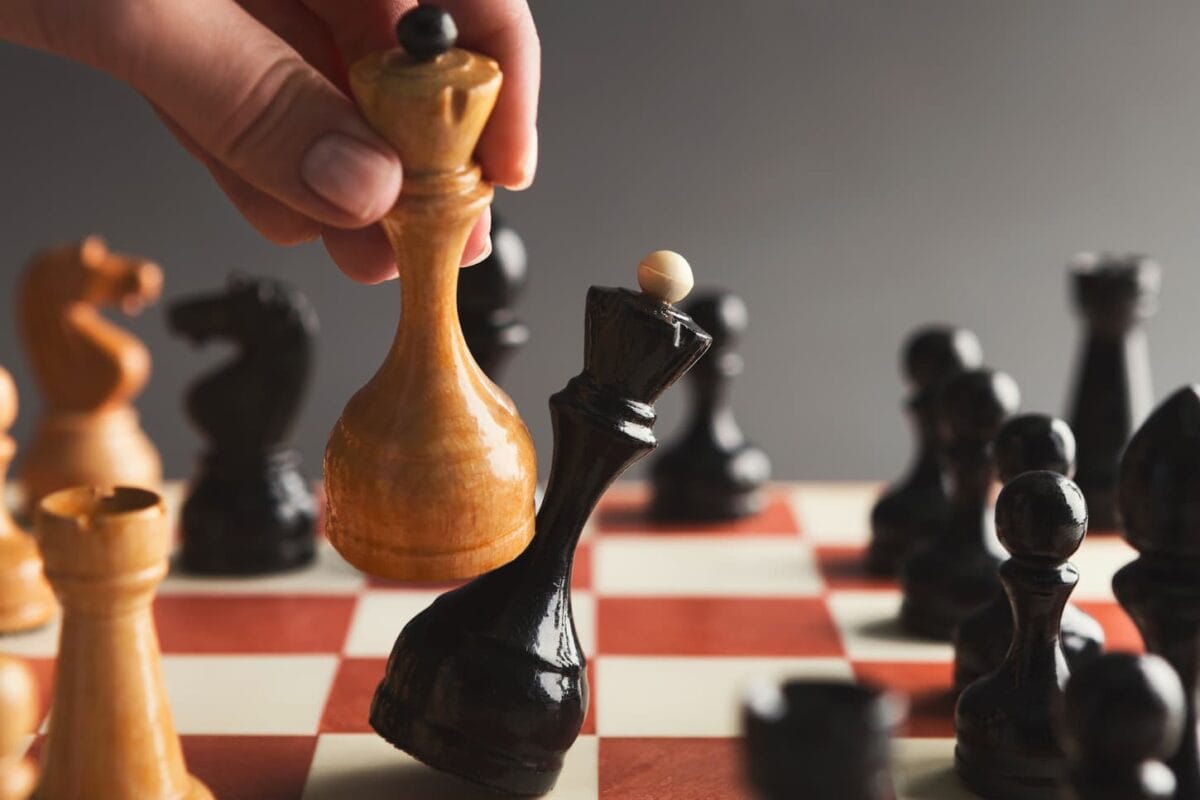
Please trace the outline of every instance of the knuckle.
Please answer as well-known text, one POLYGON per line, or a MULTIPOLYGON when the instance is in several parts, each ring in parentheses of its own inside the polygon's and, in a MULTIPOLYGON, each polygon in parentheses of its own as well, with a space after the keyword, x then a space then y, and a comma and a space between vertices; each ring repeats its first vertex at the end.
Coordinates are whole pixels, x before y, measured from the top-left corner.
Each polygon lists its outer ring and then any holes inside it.
POLYGON ((213 149, 215 155, 225 164, 239 172, 253 169, 266 153, 277 149, 294 127, 294 119, 319 79, 310 66, 297 56, 282 55, 272 61, 251 80, 216 126, 213 149))

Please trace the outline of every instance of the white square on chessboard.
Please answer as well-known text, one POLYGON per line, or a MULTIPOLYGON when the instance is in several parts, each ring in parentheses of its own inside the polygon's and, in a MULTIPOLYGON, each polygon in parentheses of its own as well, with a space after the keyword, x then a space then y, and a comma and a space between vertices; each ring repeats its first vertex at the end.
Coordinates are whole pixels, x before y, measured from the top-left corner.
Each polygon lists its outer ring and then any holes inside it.
POLYGON ((898 622, 898 614, 902 598, 899 591, 831 591, 826 602, 840 634, 847 656, 854 661, 944 662, 953 659, 953 645, 913 637, 901 629, 898 622))
MULTIPOLYGON (((427 767, 375 735, 376 734, 325 734, 319 738, 302 800, 394 800, 399 797, 420 800, 496 800, 497 794, 427 767)), ((567 754, 563 771, 554 790, 545 796, 551 800, 597 800, 599 795, 598 778, 598 743, 594 736, 581 736, 567 754)))
POLYGON ((812 543, 838 545, 866 545, 870 538, 870 512, 883 487, 879 482, 812 482, 796 484, 791 494, 791 502, 805 538, 812 543))
POLYGON ((597 592, 604 595, 649 596, 814 596, 821 594, 823 584, 811 548, 794 538, 708 535, 632 536, 599 537, 593 549, 594 578, 597 592))
POLYGON ((603 737, 732 737, 740 735, 740 709, 742 695, 748 685, 758 678, 779 679, 789 677, 849 680, 853 678, 851 666, 846 660, 837 658, 713 657, 624 657, 601 655, 594 661, 596 673, 596 717, 598 734, 603 737))
POLYGON ((163 673, 177 731, 181 734, 214 735, 315 735, 334 679, 339 658, 329 655, 193 656, 167 655, 163 658, 163 673))
POLYGON ((1103 537, 1087 537, 1080 548, 1070 559, 1080 573, 1080 580, 1071 596, 1072 600, 1114 601, 1111 582, 1113 574, 1137 557, 1138 553, 1119 536, 1108 535, 1103 537))
POLYGON ((160 594, 186 593, 191 594, 293 594, 352 595, 366 587, 366 579, 363 574, 344 560, 328 542, 322 539, 318 543, 315 562, 301 569, 275 574, 238 577, 194 576, 181 572, 172 564, 172 571, 159 589, 160 594))
POLYGON ((977 796, 967 790, 959 780, 953 768, 955 740, 947 738, 904 738, 893 741, 893 774, 897 800, 976 800, 977 796))

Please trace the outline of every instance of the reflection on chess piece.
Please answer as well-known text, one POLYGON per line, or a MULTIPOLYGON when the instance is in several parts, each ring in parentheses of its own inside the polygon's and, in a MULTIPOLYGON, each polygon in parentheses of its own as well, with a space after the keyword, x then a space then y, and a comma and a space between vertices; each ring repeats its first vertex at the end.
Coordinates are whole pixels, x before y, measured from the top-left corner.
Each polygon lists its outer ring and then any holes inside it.
POLYGON ((63 607, 55 684, 36 797, 40 800, 103 798, 110 800, 209 800, 212 794, 187 772, 162 681, 161 660, 151 607, 156 585, 166 576, 169 541, 164 504, 158 494, 141 488, 121 487, 107 490, 84 488, 62 490, 46 497, 38 508, 35 531, 44 556, 46 573, 63 607))
POLYGON ((530 340, 529 328, 517 318, 511 307, 523 288, 526 280, 526 249, 517 233, 493 210, 491 234, 493 245, 492 253, 479 264, 459 271, 457 305, 465 340, 473 357, 489 379, 499 385, 501 371, 516 351, 530 340))
POLYGON ((16 387, 7 371, 0 367, 0 635, 35 628, 49 621, 58 608, 52 593, 42 574, 42 564, 35 540, 16 525, 3 501, 5 494, 5 476, 16 449, 15 441, 7 434, 17 416, 18 402, 16 387))
POLYGON ((370 723, 385 739, 425 763, 496 790, 516 794, 542 794, 553 787, 584 720, 589 695, 584 660, 571 613, 570 577, 576 544, 595 503, 618 474, 654 448, 654 400, 701 357, 712 341, 688 316, 670 306, 667 298, 680 299, 677 281, 666 287, 638 276, 644 292, 593 287, 587 295, 584 370, 549 400, 555 436, 553 463, 533 542, 516 560, 442 596, 405 626, 396 642, 371 707, 370 723))
POLYGON ((114 306, 131 315, 158 298, 162 283, 161 269, 142 258, 114 253, 95 235, 77 244, 59 246, 40 253, 25 272, 17 297, 19 328, 34 378, 43 399, 43 410, 24 455, 20 474, 31 512, 41 497, 55 490, 78 485, 114 485, 118 483, 156 488, 162 479, 159 454, 141 428, 131 401, 141 392, 150 374, 150 354, 140 340, 104 319, 99 309, 114 306))
POLYGON ((473 576, 508 562, 523 550, 534 534, 535 453, 529 433, 508 396, 486 377, 469 353, 458 319, 455 297, 461 256, 470 230, 493 194, 470 157, 497 97, 502 75, 493 59, 452 47, 456 31, 448 13, 426 4, 404 14, 396 29, 403 48, 367 56, 352 67, 349 81, 365 117, 398 152, 407 170, 400 199, 381 223, 396 254, 402 291, 400 323, 392 348, 376 375, 350 400, 332 433, 325 453, 326 531, 331 542, 350 563, 369 573, 395 580, 448 580, 473 576))
POLYGON ((1145 256, 1104 253, 1082 253, 1073 258, 1069 267, 1074 300, 1085 321, 1084 342, 1079 356, 1070 420, 1078 440, 1077 482, 1087 498, 1092 526, 1095 530, 1112 531, 1119 527, 1116 500, 1118 464, 1130 436, 1150 412, 1154 399, 1151 381, 1148 345, 1142 322, 1156 311, 1162 275, 1159 265, 1145 256))
POLYGON ((864 564, 868 572, 880 576, 895 576, 912 553, 934 537, 947 521, 950 505, 942 479, 937 428, 937 401, 942 386, 951 376, 982 365, 982 349, 975 334, 966 329, 943 326, 927 326, 912 332, 902 350, 902 369, 911 390, 905 405, 916 436, 917 451, 908 475, 892 485, 874 506, 871 516, 872 537, 864 564))
POLYGON ((731 293, 712 293, 694 297, 684 309, 714 340, 713 346, 688 377, 693 399, 691 418, 681 439, 660 455, 653 465, 653 516, 664 521, 723 521, 761 513, 766 503, 763 487, 770 477, 771 465, 764 451, 747 440, 734 416, 730 395, 733 379, 743 371, 743 358, 735 349, 748 324, 748 312, 741 298, 731 293))
POLYGON ((314 558, 315 501, 299 466, 299 454, 286 442, 308 382, 318 326, 316 315, 307 299, 296 288, 277 280, 252 278, 234 274, 223 291, 174 303, 168 317, 173 330, 199 344, 214 339, 234 341, 238 348, 237 356, 202 377, 187 392, 187 412, 209 443, 181 513, 182 546, 180 561, 186 571, 213 574, 248 574, 273 572, 302 566, 314 558))
POLYGON ((29 668, 22 662, 11 656, 0 654, 0 800, 28 800, 37 777, 33 763, 23 755, 26 737, 32 735, 36 726, 37 702, 35 680, 29 668))

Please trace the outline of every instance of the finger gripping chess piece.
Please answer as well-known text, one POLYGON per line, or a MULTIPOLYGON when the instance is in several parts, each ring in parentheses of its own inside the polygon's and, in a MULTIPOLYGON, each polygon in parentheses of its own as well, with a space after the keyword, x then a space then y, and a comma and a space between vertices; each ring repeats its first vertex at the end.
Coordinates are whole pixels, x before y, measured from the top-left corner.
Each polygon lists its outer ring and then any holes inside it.
POLYGON ((996 568, 1002 557, 990 526, 989 499, 996 476, 992 445, 1001 427, 1019 405, 1019 391, 1014 381, 1004 373, 981 369, 967 371, 954 376, 944 385, 939 400, 939 439, 941 443, 943 471, 950 488, 950 511, 942 530, 906 562, 900 579, 904 595, 899 619, 903 627, 916 635, 949 640, 957 626, 976 609, 984 605, 993 595, 999 584, 996 568))
POLYGON ((471 354, 489 379, 499 384, 501 371, 515 352, 530 340, 529 328, 514 315, 512 305, 524 286, 526 278, 526 250, 517 232, 507 225, 499 215, 493 212, 491 234, 493 249, 489 256, 474 266, 460 270, 457 299, 458 311, 465 339, 471 354))
POLYGON ((678 296, 678 281, 667 286, 653 285, 654 294, 592 287, 587 298, 583 371, 549 399, 554 432, 554 455, 545 497, 537 517, 537 533, 527 549, 514 561, 440 597, 406 625, 396 642, 371 706, 370 723, 382 737, 425 763, 496 790, 516 794, 539 794, 552 789, 585 718, 588 694, 584 655, 577 639, 571 611, 570 580, 575 547, 585 523, 600 495, 623 470, 653 449, 654 400, 692 366, 712 341, 689 317, 666 303, 664 297, 678 296))
POLYGON ((174 332, 200 345, 214 339, 231 341, 239 347, 235 357, 196 381, 187 392, 186 407, 190 418, 209 443, 183 507, 181 565, 186 571, 213 574, 249 574, 274 572, 304 565, 314 558, 315 500, 299 468, 299 453, 287 446, 287 436, 299 409, 310 374, 318 322, 310 303, 298 290, 280 281, 254 278, 233 274, 224 291, 178 301, 170 308, 169 323, 174 332))
POLYGON ((693 297, 683 309, 714 338, 713 346, 688 377, 693 397, 691 418, 680 441, 664 451, 653 464, 653 515, 661 520, 721 521, 740 518, 760 513, 765 506, 764 484, 770 479, 770 463, 764 451, 747 440, 735 418, 729 395, 733 379, 743 371, 743 359, 735 349, 747 326, 748 314, 742 298, 730 293, 716 293, 693 297))
POLYGON ((11 656, 0 654, 0 800, 27 800, 35 784, 36 771, 32 762, 24 756, 25 737, 33 735, 37 722, 37 709, 36 686, 32 673, 24 663, 11 656))
POLYGON ((1195 695, 1200 658, 1200 445, 1200 386, 1187 386, 1174 393, 1152 413, 1130 441, 1121 462, 1117 492, 1126 540, 1139 552, 1138 558, 1115 573, 1111 584, 1118 600, 1137 626, 1148 650, 1168 660, 1178 673, 1184 689, 1186 717, 1183 740, 1168 763, 1178 782, 1176 797, 1182 800, 1200 797, 1200 746, 1197 741, 1195 695))
POLYGON ((750 686, 743 703, 742 718, 744 755, 749 782, 763 800, 892 800, 894 796, 891 774, 891 737, 907 715, 906 704, 900 697, 874 687, 847 683, 793 680, 782 683, 764 682, 750 686))
POLYGON ((0 634, 12 633, 38 627, 48 622, 58 609, 53 594, 42 573, 42 561, 34 538, 16 525, 4 502, 7 469, 16 451, 15 441, 7 434, 17 416, 18 398, 16 387, 8 372, 0 367, 0 634))
POLYGON ((158 453, 140 427, 132 402, 145 386, 150 372, 150 353, 138 339, 105 319, 99 309, 114 306, 131 315, 159 298, 163 276, 158 266, 141 258, 111 252, 100 237, 90 236, 79 243, 52 248, 37 255, 25 272, 18 291, 18 323, 27 356, 44 405, 25 453, 20 474, 30 513, 45 494, 69 486, 130 484, 155 488, 161 483, 161 463, 158 453))
POLYGON ((878 576, 895 576, 913 552, 932 538, 946 524, 950 505, 943 482, 937 427, 937 399, 943 384, 951 377, 966 370, 979 368, 982 363, 982 350, 976 335, 966 329, 943 326, 927 326, 912 332, 902 350, 902 368, 911 391, 906 403, 906 410, 914 428, 917 450, 908 475, 892 485, 874 506, 871 516, 871 539, 865 562, 867 571, 878 576))
MULTIPOLYGON (((994 449, 999 477, 1005 485, 1022 473, 1037 470, 1048 470, 1071 478, 1075 465, 1075 439, 1068 425, 1062 420, 1042 414, 1025 414, 1010 419, 999 432, 994 449)), ((955 635, 955 688, 960 691, 969 684, 1000 666, 1012 641, 1013 624, 1011 607, 1006 593, 999 588, 987 604, 963 621, 955 635)), ((1068 603, 1064 611, 1060 641, 1067 660, 1072 669, 1090 661, 1103 651, 1105 638, 1103 630, 1097 621, 1073 604, 1068 603)))
POLYGON ((1119 526, 1115 495, 1119 461, 1130 436, 1151 410, 1153 400, 1148 345, 1142 322, 1156 311, 1161 281, 1160 265, 1145 256, 1104 253, 1083 253, 1072 258, 1069 269, 1075 303, 1085 319, 1085 335, 1077 367, 1070 421, 1079 441, 1077 482, 1087 497, 1093 529, 1112 531, 1119 526))
POLYGON ((1063 719, 1063 745, 1068 755, 1071 792, 1067 800, 1173 800, 1177 780, 1163 761, 1175 752, 1183 734, 1185 698, 1178 676, 1167 662, 1159 657, 1119 653, 1103 656, 1073 672, 1065 691, 1063 719))
POLYGON ((1014 625, 1012 643, 1000 668, 968 686, 959 697, 955 712, 956 743, 955 768, 968 787, 984 797, 999 800, 1058 800, 1065 764, 1054 718, 1069 671, 1059 640, 1062 613, 1079 574, 1067 560, 1080 546, 1087 528, 1087 509, 1082 493, 1070 479, 1051 471, 1032 471, 1014 478, 1002 491, 996 503, 996 529, 1001 542, 1012 555, 999 570, 1013 610, 1014 625))
POLYGON ((170 541, 163 502, 156 493, 139 488, 121 487, 106 490, 83 488, 62 490, 44 498, 38 509, 35 532, 44 555, 46 574, 63 606, 55 685, 36 795, 39 800, 102 798, 106 800, 212 800, 209 791, 187 772, 163 684, 159 647, 151 607, 156 585, 166 576, 170 541))
POLYGON ((462 253, 470 230, 493 195, 470 158, 498 94, 502 75, 493 59, 453 47, 453 20, 442 10, 426 4, 403 15, 396 29, 404 47, 368 56, 351 67, 350 84, 365 118, 398 152, 406 170, 401 195, 381 223, 396 255, 402 290, 400 323, 391 349, 376 375, 351 398, 331 435, 325 454, 326 531, 333 546, 351 563, 370 574, 397 580, 445 580, 470 577, 510 561, 533 537, 536 458, 530 435, 508 396, 486 377, 469 353, 458 319, 455 297, 462 253))

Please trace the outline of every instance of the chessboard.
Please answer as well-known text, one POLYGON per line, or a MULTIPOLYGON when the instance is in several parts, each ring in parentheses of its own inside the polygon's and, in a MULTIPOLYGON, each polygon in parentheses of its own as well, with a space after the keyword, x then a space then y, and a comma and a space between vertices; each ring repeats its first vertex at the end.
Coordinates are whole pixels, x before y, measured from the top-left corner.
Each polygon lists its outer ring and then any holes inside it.
MULTIPOLYGON (((643 516, 647 490, 637 483, 617 483, 600 502, 579 547, 573 579, 574 614, 587 657, 592 697, 587 719, 552 797, 561 800, 720 800, 749 797, 741 772, 739 704, 743 688, 756 678, 789 676, 869 681, 899 690, 910 698, 909 718, 894 747, 895 781, 899 800, 952 800, 971 797, 954 775, 950 645, 908 638, 895 623, 901 595, 893 582, 867 578, 859 567, 868 536, 867 515, 880 486, 868 483, 812 482, 774 485, 765 511, 756 517, 722 526, 660 526, 643 516)), ((398 631, 447 587, 399 585, 363 576, 324 542, 314 567, 264 578, 200 579, 171 572, 154 603, 167 689, 190 770, 224 800, 369 800, 400 797, 464 800, 496 796, 422 766, 375 735, 366 721, 370 699, 398 631)), ((1111 594, 1110 578, 1135 553, 1118 536, 1091 535, 1073 560, 1083 576, 1072 598, 1104 626, 1110 650, 1141 651, 1140 637, 1111 594)), ((52 686, 57 627, 0 638, 0 650, 28 658, 40 680, 43 712, 52 686)), ((176 483, 164 493, 176 507, 183 488, 176 483)))

